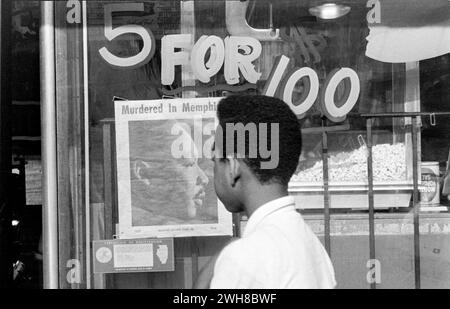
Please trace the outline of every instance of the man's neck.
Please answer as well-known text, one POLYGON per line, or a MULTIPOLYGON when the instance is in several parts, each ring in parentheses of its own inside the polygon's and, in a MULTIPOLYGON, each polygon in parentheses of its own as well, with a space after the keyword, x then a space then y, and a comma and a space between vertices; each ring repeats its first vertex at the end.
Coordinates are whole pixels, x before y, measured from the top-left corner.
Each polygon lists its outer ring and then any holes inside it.
POLYGON ((276 184, 272 184, 270 185, 260 185, 254 188, 249 188, 248 193, 244 202, 244 206, 246 214, 249 218, 258 208, 267 203, 274 200, 288 195, 287 187, 276 184))

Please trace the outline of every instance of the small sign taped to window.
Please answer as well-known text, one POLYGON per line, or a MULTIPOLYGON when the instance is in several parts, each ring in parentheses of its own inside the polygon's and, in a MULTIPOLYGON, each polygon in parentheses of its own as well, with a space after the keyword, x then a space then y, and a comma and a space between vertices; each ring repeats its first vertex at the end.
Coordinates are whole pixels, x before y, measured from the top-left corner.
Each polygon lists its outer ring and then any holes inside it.
POLYGON ((174 253, 173 238, 158 238, 156 239, 137 239, 103 240, 93 241, 93 247, 94 273, 149 272, 159 272, 174 271, 174 253))

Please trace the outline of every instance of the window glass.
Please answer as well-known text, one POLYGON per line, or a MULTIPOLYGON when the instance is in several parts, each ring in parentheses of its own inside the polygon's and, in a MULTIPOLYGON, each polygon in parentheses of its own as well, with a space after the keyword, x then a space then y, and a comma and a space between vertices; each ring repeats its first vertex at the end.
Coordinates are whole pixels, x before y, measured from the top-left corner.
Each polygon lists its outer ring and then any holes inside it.
MULTIPOLYGON (((432 12, 449 10, 441 0, 427 5, 414 1, 415 12, 402 1, 338 1, 334 18, 328 18, 320 3, 288 0, 278 1, 87 1, 82 5, 87 18, 76 21, 76 5, 69 12, 64 3, 57 3, 57 53, 59 123, 60 139, 67 138, 63 155, 74 164, 73 171, 61 166, 60 177, 68 179, 77 192, 76 199, 60 192, 62 222, 71 222, 72 231, 61 231, 73 235, 61 259, 62 268, 75 249, 81 247, 82 282, 91 287, 140 287, 190 288, 199 268, 230 238, 232 220, 226 216, 214 193, 212 163, 203 153, 215 123, 213 111, 198 124, 194 118, 172 119, 156 117, 118 119, 116 108, 126 112, 130 106, 154 111, 163 110, 182 99, 212 100, 232 94, 265 94, 278 97, 287 102, 298 116, 302 128, 303 148, 298 167, 288 189, 316 233, 326 240, 323 214, 325 199, 333 211, 331 226, 331 254, 342 287, 367 287, 370 283, 366 276, 369 254, 368 225, 369 191, 368 154, 372 152, 374 206, 378 213, 375 229, 376 235, 383 235, 379 257, 386 266, 382 271, 385 286, 414 287, 413 269, 403 269, 414 262, 414 242, 406 244, 413 234, 414 163, 420 180, 421 161, 438 161, 438 177, 445 178, 449 144, 442 139, 447 121, 437 117, 437 126, 394 113, 449 111, 445 104, 448 99, 448 54, 446 38, 448 19, 442 14, 437 17, 432 12), (128 219, 136 234, 148 224, 162 227, 183 225, 183 236, 175 239, 175 272, 102 275, 92 274, 92 252, 88 249, 90 241, 124 236, 123 221, 128 219), (171 160, 173 140, 169 140, 174 129, 192 141, 199 136, 204 143, 192 150, 191 160, 171 160), (132 211, 124 217, 122 192, 130 191, 132 211), (211 226, 210 237, 191 237, 198 225, 211 226), (362 257, 349 264, 346 250, 353 241, 355 245, 352 255, 362 257), (391 264, 389 252, 402 252, 403 259, 391 264), (427 49, 417 45, 414 34, 426 39, 427 49), (423 139, 411 132, 414 125, 423 127, 423 139), (433 26, 443 28, 443 35, 429 34, 433 26), (130 157, 123 162, 119 153, 126 148, 130 157), (358 279, 347 275, 358 264, 358 279), (424 14, 419 23, 416 12, 420 8, 424 14), (402 282, 390 276, 393 272, 403 277, 402 282), (80 221, 67 217, 73 212, 80 221)), ((445 235, 446 213, 425 216, 421 224, 431 224, 435 218, 440 235, 445 235)), ((424 273, 432 272, 427 259, 428 252, 422 242, 424 273)), ((450 277, 446 276, 435 280, 444 286, 450 277)))

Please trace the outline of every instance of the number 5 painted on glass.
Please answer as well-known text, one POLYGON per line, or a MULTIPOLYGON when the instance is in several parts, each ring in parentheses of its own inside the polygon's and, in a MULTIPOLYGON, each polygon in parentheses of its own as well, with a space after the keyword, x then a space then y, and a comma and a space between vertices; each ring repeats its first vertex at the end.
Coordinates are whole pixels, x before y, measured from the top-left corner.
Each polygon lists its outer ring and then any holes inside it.
POLYGON ((99 52, 106 62, 115 67, 132 69, 146 64, 153 56, 155 52, 155 40, 151 30, 139 25, 124 25, 113 28, 112 23, 112 14, 115 12, 144 12, 144 3, 115 3, 113 4, 108 4, 104 6, 104 18, 105 22, 104 33, 107 40, 111 41, 120 36, 126 34, 134 34, 140 36, 143 42, 143 48, 138 54, 130 57, 119 57, 111 53, 106 47, 102 47, 99 52))

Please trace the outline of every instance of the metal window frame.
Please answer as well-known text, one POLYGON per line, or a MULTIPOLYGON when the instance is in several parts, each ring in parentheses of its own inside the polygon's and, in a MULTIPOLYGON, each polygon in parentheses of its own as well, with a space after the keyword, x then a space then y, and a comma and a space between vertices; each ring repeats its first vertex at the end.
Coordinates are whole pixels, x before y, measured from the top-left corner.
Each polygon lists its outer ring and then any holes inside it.
POLYGON ((59 285, 58 237, 58 233, 57 174, 56 131, 56 98, 55 55, 54 11, 54 1, 41 1, 40 49, 41 102, 42 168, 43 230, 43 286, 47 289, 57 289, 59 285))

